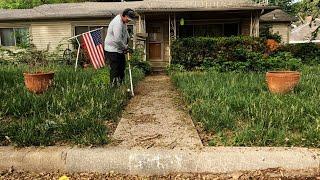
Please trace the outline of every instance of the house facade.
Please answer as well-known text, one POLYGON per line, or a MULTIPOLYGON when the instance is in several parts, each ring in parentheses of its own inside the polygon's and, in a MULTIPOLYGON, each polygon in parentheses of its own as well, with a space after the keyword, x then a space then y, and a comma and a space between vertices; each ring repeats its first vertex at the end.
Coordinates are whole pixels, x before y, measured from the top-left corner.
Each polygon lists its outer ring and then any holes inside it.
POLYGON ((102 34, 105 37, 108 25, 112 18, 123 11, 126 8, 133 8, 139 15, 138 19, 127 26, 132 35, 132 40, 131 45, 135 48, 141 49, 145 55, 145 60, 149 61, 155 70, 163 68, 170 64, 171 58, 170 46, 172 41, 177 38, 183 37, 200 36, 211 36, 209 37, 240 35, 259 36, 260 18, 262 14, 272 11, 277 7, 268 6, 267 1, 263 0, 259 3, 248 0, 231 0, 227 1, 221 0, 143 0, 145 1, 127 2, 92 2, 44 5, 32 9, 16 10, 0 10, 0 44, 3 46, 14 46, 22 41, 21 34, 31 34, 32 43, 38 48, 43 49, 49 48, 52 51, 58 47, 62 48, 67 48, 70 43, 68 40, 71 37, 100 27, 104 27, 102 34))
POLYGON ((265 14, 260 17, 260 25, 262 26, 260 27, 269 25, 270 27, 269 31, 273 34, 277 34, 281 36, 281 41, 286 44, 289 43, 291 34, 291 26, 292 22, 297 20, 297 19, 292 17, 281 9, 277 9, 265 14))

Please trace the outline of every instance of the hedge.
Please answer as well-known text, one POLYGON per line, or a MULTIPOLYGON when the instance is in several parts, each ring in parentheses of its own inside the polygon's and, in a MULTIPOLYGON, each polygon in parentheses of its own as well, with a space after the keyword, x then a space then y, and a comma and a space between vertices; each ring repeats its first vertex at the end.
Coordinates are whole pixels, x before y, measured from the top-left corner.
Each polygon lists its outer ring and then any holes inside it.
POLYGON ((214 68, 220 71, 264 71, 280 69, 295 70, 299 68, 301 63, 299 59, 297 59, 289 52, 278 52, 267 56, 265 55, 266 47, 265 43, 261 38, 257 38, 245 36, 237 36, 233 37, 221 37, 217 38, 199 37, 195 37, 178 39, 172 43, 172 63, 181 67, 187 70, 191 70, 201 68, 214 68))

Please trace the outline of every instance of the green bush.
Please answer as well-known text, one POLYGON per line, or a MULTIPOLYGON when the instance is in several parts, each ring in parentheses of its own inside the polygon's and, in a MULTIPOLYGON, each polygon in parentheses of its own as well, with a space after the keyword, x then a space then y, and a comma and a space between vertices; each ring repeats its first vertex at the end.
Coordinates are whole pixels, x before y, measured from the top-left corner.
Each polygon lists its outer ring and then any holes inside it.
POLYGON ((312 65, 316 64, 320 64, 320 45, 313 43, 306 43, 302 44, 287 44, 280 47, 278 51, 283 52, 288 52, 292 53, 294 57, 299 58, 301 59, 304 64, 312 65))
POLYGON ((220 37, 216 38, 202 37, 195 37, 179 39, 173 42, 171 49, 172 51, 172 64, 178 64, 182 65, 188 70, 193 69, 197 67, 201 67, 205 60, 212 59, 210 60, 218 59, 222 60, 222 58, 226 61, 239 61, 244 62, 246 59, 242 56, 246 56, 245 52, 263 52, 265 48, 265 44, 258 38, 249 37, 243 36, 235 36, 233 37, 220 37))
POLYGON ((269 57, 266 62, 265 65, 266 70, 297 70, 301 68, 302 64, 301 59, 298 59, 294 57, 293 56, 290 52, 279 52, 269 57))
POLYGON ((152 70, 151 71, 151 66, 149 62, 145 61, 143 61, 143 54, 144 56, 143 50, 139 49, 135 49, 132 54, 132 56, 130 62, 133 67, 136 67, 142 70, 143 70, 143 71, 146 75, 150 74, 152 70))
POLYGON ((176 40, 173 44, 172 48, 173 52, 173 63, 174 67, 179 67, 186 70, 205 69, 214 69, 221 72, 234 71, 246 72, 249 71, 261 72, 272 70, 298 70, 301 64, 301 60, 296 58, 289 52, 276 52, 269 56, 263 54, 265 46, 264 40, 250 37, 232 37, 230 38, 224 37, 222 38, 188 38, 176 40))

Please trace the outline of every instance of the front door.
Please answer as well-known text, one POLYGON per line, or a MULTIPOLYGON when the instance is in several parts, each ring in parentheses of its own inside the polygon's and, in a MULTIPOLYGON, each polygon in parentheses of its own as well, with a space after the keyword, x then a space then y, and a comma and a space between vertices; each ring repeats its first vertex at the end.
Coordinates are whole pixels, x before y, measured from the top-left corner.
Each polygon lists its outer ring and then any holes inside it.
POLYGON ((149 54, 149 59, 152 61, 162 61, 163 57, 162 48, 163 50, 163 28, 161 24, 150 24, 147 30, 149 35, 149 46, 148 50, 149 54))

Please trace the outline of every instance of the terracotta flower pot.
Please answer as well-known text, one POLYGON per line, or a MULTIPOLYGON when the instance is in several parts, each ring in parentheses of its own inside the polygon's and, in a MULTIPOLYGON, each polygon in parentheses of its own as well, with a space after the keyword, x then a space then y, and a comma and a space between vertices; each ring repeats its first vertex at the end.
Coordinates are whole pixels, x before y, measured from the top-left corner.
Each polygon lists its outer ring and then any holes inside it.
POLYGON ((54 76, 54 72, 45 73, 39 72, 37 73, 24 73, 24 81, 27 89, 31 92, 38 94, 45 92, 52 84, 54 76))
POLYGON ((278 93, 282 94, 287 93, 293 90, 295 86, 299 83, 300 77, 300 73, 296 71, 271 71, 266 73, 266 79, 270 92, 274 93, 278 93))

